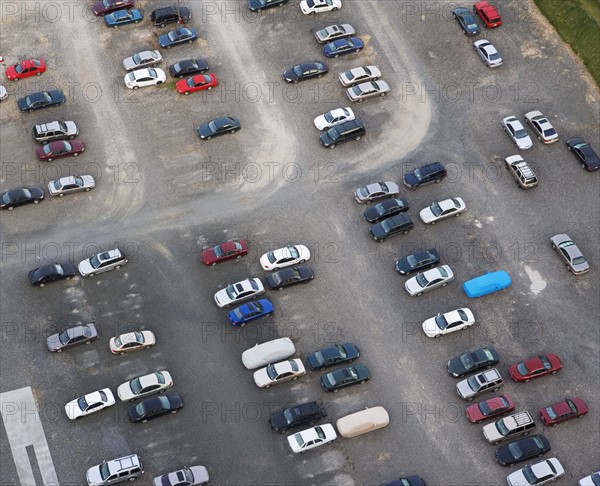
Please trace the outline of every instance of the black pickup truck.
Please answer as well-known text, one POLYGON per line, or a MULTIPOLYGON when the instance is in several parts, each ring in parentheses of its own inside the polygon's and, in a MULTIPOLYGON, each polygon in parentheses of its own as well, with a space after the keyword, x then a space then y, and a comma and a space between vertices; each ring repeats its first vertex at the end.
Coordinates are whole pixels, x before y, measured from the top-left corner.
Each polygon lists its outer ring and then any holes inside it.
POLYGON ((272 430, 282 433, 286 433, 289 429, 297 427, 301 425, 308 424, 312 425, 317 421, 327 416, 326 410, 320 406, 317 402, 313 401, 293 406, 279 411, 272 412, 270 418, 270 422, 272 430))

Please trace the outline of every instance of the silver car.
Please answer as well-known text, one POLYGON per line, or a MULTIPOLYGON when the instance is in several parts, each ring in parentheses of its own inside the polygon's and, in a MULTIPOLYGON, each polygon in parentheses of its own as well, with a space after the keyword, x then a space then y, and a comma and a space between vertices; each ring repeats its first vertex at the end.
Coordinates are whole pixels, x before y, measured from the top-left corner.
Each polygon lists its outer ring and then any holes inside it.
POLYGON ((347 95, 350 100, 354 102, 361 102, 365 99, 376 96, 385 96, 390 90, 389 85, 384 81, 369 81, 347 89, 347 95))
POLYGON ((525 121, 534 131, 537 135, 538 140, 546 144, 554 143, 559 140, 559 136, 554 128, 547 118, 539 110, 535 110, 525 114, 525 121))
POLYGON ((95 179, 90 175, 83 175, 81 176, 66 176, 48 183, 48 189, 51 196, 57 196, 62 197, 66 194, 83 191, 88 192, 95 187, 95 179))
POLYGON ((228 307, 246 300, 254 298, 265 292, 263 284, 259 278, 251 278, 229 285, 215 293, 214 298, 215 302, 219 308, 228 307))
POLYGON ((500 66, 503 62, 498 52, 494 46, 486 39, 475 41, 474 45, 474 49, 479 55, 487 66, 491 68, 500 66))
POLYGON ((136 69, 155 66, 161 63, 163 60, 161 53, 157 50, 150 51, 143 51, 135 54, 123 60, 123 67, 128 71, 136 69))
POLYGON ((83 277, 92 277, 96 274, 115 269, 118 269, 128 261, 125 255, 118 249, 115 249, 100 253, 80 262, 78 265, 78 270, 83 277))
POLYGON ((355 29, 351 25, 347 24, 343 24, 341 25, 331 25, 323 29, 319 30, 315 32, 315 36, 316 40, 320 43, 327 43, 337 39, 352 36, 356 34, 355 29))
POLYGON ((354 68, 339 75, 339 80, 343 86, 352 86, 369 81, 376 81, 381 76, 381 72, 377 66, 372 65, 368 66, 362 66, 354 68))
POLYGON ((90 323, 85 325, 80 325, 69 328, 52 335, 47 338, 47 346, 50 351, 59 353, 63 351, 63 349, 82 343, 89 344, 94 340, 99 338, 98 333, 94 324, 90 323))
POLYGON ((89 468, 86 473, 86 478, 88 486, 105 486, 116 483, 122 482, 127 480, 132 481, 140 477, 143 473, 143 466, 141 460, 136 453, 131 455, 122 457, 108 461, 105 461, 101 464, 89 468))
POLYGON ((552 246, 560 255, 567 264, 567 269, 576 275, 585 273, 589 271, 589 265, 580 250, 567 234, 557 234, 550 238, 552 246))
POLYGON ((424 272, 420 272, 405 282, 405 288, 411 296, 419 296, 426 292, 436 288, 446 286, 448 282, 454 280, 454 275, 451 269, 447 264, 442 266, 431 269, 424 272))
POLYGON ((179 470, 154 478, 153 482, 153 486, 197 486, 205 484, 209 481, 209 475, 206 467, 198 465, 198 466, 185 467, 179 470))
POLYGON ((173 381, 171 375, 168 371, 160 371, 135 378, 120 385, 117 389, 117 394, 122 402, 126 402, 127 401, 132 402, 139 398, 156 393, 163 393, 169 388, 173 386, 173 381))
POLYGON ((503 129, 509 136, 520 150, 525 150, 530 148, 534 145, 529 135, 520 121, 514 116, 510 116, 503 119, 502 122, 503 129))

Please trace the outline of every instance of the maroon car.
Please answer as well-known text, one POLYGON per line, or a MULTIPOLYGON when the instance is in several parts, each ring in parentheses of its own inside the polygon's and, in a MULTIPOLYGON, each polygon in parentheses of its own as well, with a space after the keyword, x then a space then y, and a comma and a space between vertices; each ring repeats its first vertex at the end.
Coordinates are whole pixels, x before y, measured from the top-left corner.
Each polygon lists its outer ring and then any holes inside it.
POLYGON ((77 156, 85 150, 85 145, 81 140, 76 139, 68 141, 64 140, 52 142, 36 149, 37 158, 42 161, 47 161, 49 162, 57 158, 69 156, 77 156))
POLYGON ((507 394, 508 395, 497 396, 481 402, 476 403, 466 408, 466 415, 470 422, 475 423, 479 423, 494 417, 507 414, 515 409, 515 405, 511 396, 507 394))
POLYGON ((581 418, 588 412, 588 408, 585 402, 581 398, 575 397, 571 399, 567 398, 563 401, 539 409, 540 416, 543 423, 548 426, 555 426, 559 423, 575 418, 581 418))
POLYGON ((540 355, 523 362, 516 363, 509 368, 509 372, 512 379, 517 382, 528 382, 532 379, 548 374, 554 374, 563 367, 559 358, 553 354, 547 354, 545 355, 540 355))
POLYGON ((134 0, 103 0, 93 4, 92 9, 96 16, 103 16, 109 13, 111 13, 117 10, 133 8, 134 4, 134 0))
POLYGON ((207 265, 215 265, 220 262, 232 259, 238 259, 247 254, 248 252, 248 245, 242 240, 230 240, 210 248, 203 250, 201 254, 201 262, 207 265))

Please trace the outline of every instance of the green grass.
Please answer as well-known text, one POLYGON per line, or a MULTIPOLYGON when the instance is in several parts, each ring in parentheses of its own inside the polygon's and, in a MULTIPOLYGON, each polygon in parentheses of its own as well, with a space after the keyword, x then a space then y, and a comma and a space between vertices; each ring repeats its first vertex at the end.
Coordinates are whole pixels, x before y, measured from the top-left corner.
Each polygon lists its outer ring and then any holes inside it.
POLYGON ((600 86, 600 4, 599 0, 534 0, 540 10, 555 28, 564 41, 570 45, 573 50, 581 59, 595 80, 597 85, 600 86))

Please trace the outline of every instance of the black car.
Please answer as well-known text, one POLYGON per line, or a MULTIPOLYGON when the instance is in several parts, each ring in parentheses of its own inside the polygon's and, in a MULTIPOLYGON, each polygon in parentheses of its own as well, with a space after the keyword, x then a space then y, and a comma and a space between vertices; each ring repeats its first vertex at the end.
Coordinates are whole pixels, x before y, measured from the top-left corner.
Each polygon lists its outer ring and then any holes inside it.
POLYGON ((209 140, 214 137, 228 133, 232 134, 241 128, 240 120, 236 117, 226 116, 224 117, 217 118, 197 127, 197 133, 200 138, 205 140, 209 140))
POLYGON ((64 103, 66 99, 63 93, 58 90, 35 92, 30 95, 20 98, 17 102, 19 109, 23 112, 33 111, 39 109, 45 108, 64 103))
POLYGON ((284 71, 283 77, 287 83, 296 83, 302 80, 314 77, 320 78, 329 71, 329 69, 326 63, 314 61, 316 62, 310 62, 299 64, 284 71))
POLYGON ((440 261, 440 254, 434 249, 428 249, 407 256, 397 260, 395 265, 396 271, 402 275, 408 275, 420 271, 435 267, 440 261))
POLYGON ((387 218, 406 211, 410 208, 408 202, 405 198, 397 198, 393 199, 389 199, 377 204, 374 206, 366 209, 363 215, 366 221, 370 223, 377 223, 387 218))
POLYGON ((178 28, 171 31, 167 34, 161 35, 158 39, 158 43, 159 47, 168 49, 174 46, 179 45, 185 43, 191 43, 198 38, 198 33, 196 29, 192 28, 178 28))
POLYGON ((20 188, 12 189, 4 193, 0 197, 0 209, 4 209, 13 210, 14 207, 30 203, 38 203, 44 199, 44 191, 40 188, 36 186, 29 186, 20 188))
POLYGON ((128 416, 130 421, 135 423, 140 422, 144 423, 150 420, 166 414, 172 413, 175 414, 179 409, 183 408, 183 401, 179 394, 175 392, 165 394, 146 399, 136 404, 130 406, 128 410, 128 416))
POLYGON ((180 61, 174 64, 169 67, 169 71, 172 76, 180 79, 186 76, 196 74, 203 74, 208 71, 209 67, 206 60, 201 58, 195 59, 188 59, 180 61))
POLYGON ((473 36, 480 33, 480 29, 478 25, 475 20, 474 16, 469 9, 465 8, 458 8, 453 11, 453 16, 459 23, 465 34, 469 36, 473 36))
POLYGON ((594 171, 600 169, 600 159, 589 143, 585 142, 582 138, 575 137, 570 139, 566 142, 568 150, 574 151, 581 161, 581 166, 588 171, 594 171))
POLYGON ((366 131, 364 125, 360 119, 356 118, 356 119, 339 124, 332 127, 320 135, 320 143, 325 147, 333 149, 338 144, 353 140, 360 140, 360 138, 366 134, 366 131))
POLYGON ((411 476, 387 483, 382 486, 426 486, 425 482, 420 476, 411 476))
POLYGON ((259 12, 266 9, 277 6, 282 6, 290 0, 248 0, 248 9, 254 12, 259 12))
POLYGON ((328 367, 340 364, 352 362, 360 356, 359 348, 353 344, 348 343, 344 344, 336 344, 330 347, 308 354, 306 359, 309 367, 314 370, 322 370, 328 367))
POLYGON ((156 9, 151 12, 151 20, 154 25, 163 28, 169 23, 178 23, 180 19, 183 24, 187 23, 191 18, 191 11, 186 7, 180 6, 178 10, 176 6, 169 6, 156 9))
POLYGON ((463 354, 450 360, 447 365, 448 373, 455 377, 461 377, 465 375, 485 368, 488 369, 495 365, 499 362, 499 356, 494 347, 486 347, 484 348, 480 348, 463 354))
POLYGON ((291 286, 300 283, 307 283, 314 278, 314 273, 310 266, 304 265, 293 267, 287 267, 267 275, 266 279, 268 287, 272 290, 281 290, 285 287, 291 286))
POLYGON ((271 429, 281 433, 286 433, 289 429, 294 428, 307 423, 312 426, 318 421, 327 416, 326 409, 321 407, 317 402, 312 401, 277 411, 271 413, 270 420, 271 429))
POLYGON ((441 162, 430 163, 405 174, 403 178, 404 184, 411 189, 415 189, 420 186, 432 182, 440 183, 443 178, 447 176, 447 171, 441 162))
POLYGON ((498 461, 502 466, 511 466, 523 461, 538 457, 550 451, 551 449, 550 443, 544 435, 537 435, 518 440, 502 446, 498 448, 495 454, 498 461))
POLYGON ((384 220, 381 222, 371 226, 369 230, 370 233, 375 240, 382 243, 388 236, 401 233, 406 235, 414 226, 414 225, 411 219, 407 214, 402 213, 384 220))
POLYGON ((80 344, 89 344, 93 341, 99 339, 98 333, 94 323, 90 323, 85 325, 80 325, 65 329, 48 337, 47 340, 47 346, 50 351, 60 353, 66 348, 80 344))
POLYGON ((322 376, 320 380, 322 387, 329 392, 337 392, 341 389, 356 384, 362 384, 370 379, 370 372, 366 366, 359 364, 356 365, 336 370, 322 376))
POLYGON ((68 262, 64 263, 54 263, 42 266, 30 271, 28 274, 31 284, 35 286, 44 287, 46 283, 58 280, 66 279, 69 280, 77 274, 75 266, 68 262))

